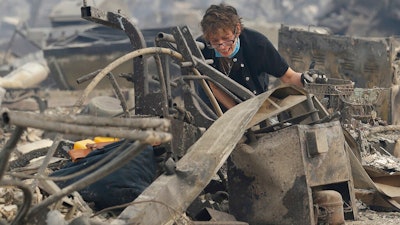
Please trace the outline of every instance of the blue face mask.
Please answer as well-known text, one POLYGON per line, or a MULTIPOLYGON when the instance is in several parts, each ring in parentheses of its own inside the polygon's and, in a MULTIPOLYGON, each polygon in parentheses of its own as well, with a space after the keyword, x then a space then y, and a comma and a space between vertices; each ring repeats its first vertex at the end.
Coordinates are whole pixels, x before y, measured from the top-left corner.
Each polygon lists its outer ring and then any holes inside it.
MULTIPOLYGON (((227 57, 232 58, 236 55, 240 48, 240 39, 238 36, 235 46, 235 48, 231 55, 230 55, 227 57)), ((218 57, 223 57, 216 49, 215 52, 215 56, 218 57)))

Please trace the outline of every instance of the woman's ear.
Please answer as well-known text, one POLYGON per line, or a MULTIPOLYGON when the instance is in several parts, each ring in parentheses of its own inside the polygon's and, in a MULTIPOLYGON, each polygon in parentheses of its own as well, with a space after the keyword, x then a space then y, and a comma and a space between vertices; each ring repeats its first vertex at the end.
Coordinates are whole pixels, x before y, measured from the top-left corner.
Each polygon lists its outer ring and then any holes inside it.
POLYGON ((236 34, 239 36, 241 33, 241 27, 239 23, 236 25, 236 34))

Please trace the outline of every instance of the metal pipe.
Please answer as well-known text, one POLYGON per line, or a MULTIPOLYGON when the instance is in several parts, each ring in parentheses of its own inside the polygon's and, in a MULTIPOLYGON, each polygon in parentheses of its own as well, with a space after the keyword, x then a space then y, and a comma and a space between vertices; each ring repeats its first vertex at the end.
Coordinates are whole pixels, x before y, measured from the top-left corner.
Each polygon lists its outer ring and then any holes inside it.
MULTIPOLYGON (((190 61, 186 62, 181 62, 180 65, 182 67, 191 67, 196 65, 192 62, 188 62, 190 61)), ((207 64, 211 64, 215 61, 212 59, 207 59, 203 61, 207 64)))
MULTIPOLYGON (((201 85, 204 91, 209 98, 212 105, 218 116, 221 116, 223 113, 215 97, 207 84, 204 80, 201 80, 201 85)), ((155 40, 157 46, 161 46, 160 41, 164 41, 172 43, 176 43, 176 41, 173 35, 160 32, 157 36, 155 40)), ((196 66, 191 62, 181 62, 181 67, 191 67, 196 66)), ((204 49, 205 45, 201 42, 196 42, 197 47, 201 48, 199 49, 204 49)), ((192 71, 197 75, 201 75, 197 69, 193 67, 192 71)), ((205 60, 206 65, 207 64, 212 64, 214 60, 205 60)), ((234 99, 237 99, 236 95, 234 99)), ((203 103, 205 102, 201 101, 199 102, 203 103)), ((223 89, 227 90, 226 88, 223 89)), ((217 85, 220 86, 222 85, 217 85)))
POLYGON ((47 115, 30 112, 14 111, 9 110, 5 110, 2 115, 4 123, 13 123, 12 121, 16 121, 20 118, 24 118, 30 120, 44 120, 48 122, 55 122, 71 124, 93 126, 102 126, 125 127, 135 129, 157 129, 165 131, 169 129, 171 123, 168 119, 154 118, 108 118, 106 119, 93 116, 83 115, 65 115, 61 116, 47 115))
POLYGON ((156 54, 154 58, 155 58, 155 60, 158 72, 160 85, 161 92, 164 104, 162 104, 163 116, 165 118, 169 118, 168 102, 167 85, 165 79, 164 73, 163 72, 163 68, 161 62, 160 55, 158 54, 156 54))
POLYGON ((196 68, 204 74, 206 74, 219 83, 220 83, 226 87, 236 95, 242 99, 245 100, 255 97, 255 94, 248 89, 238 83, 219 71, 209 65, 203 60, 196 57, 193 57, 194 63, 196 64, 196 68))
POLYGON ((84 75, 80 77, 76 80, 77 84, 80 84, 90 80, 94 78, 101 70, 99 70, 101 69, 97 70, 88 74, 84 75))
POLYGON ((149 130, 145 131, 128 129, 121 129, 121 127, 113 127, 85 126, 81 126, 73 124, 67 123, 63 123, 46 120, 46 116, 41 114, 41 117, 37 116, 33 119, 28 117, 16 117, 14 115, 7 113, 3 113, 3 121, 7 124, 12 124, 17 126, 30 127, 38 128, 39 129, 55 131, 61 133, 82 135, 91 136, 95 135, 104 136, 110 136, 124 138, 131 140, 137 140, 151 144, 155 143, 164 142, 168 141, 172 139, 172 135, 169 133, 158 131, 153 131, 149 130))

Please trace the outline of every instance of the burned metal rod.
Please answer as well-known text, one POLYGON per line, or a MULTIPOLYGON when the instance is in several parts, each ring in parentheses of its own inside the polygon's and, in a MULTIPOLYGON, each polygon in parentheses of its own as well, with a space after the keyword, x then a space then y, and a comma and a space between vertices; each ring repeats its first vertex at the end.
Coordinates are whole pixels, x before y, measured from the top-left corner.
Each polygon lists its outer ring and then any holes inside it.
MULTIPOLYGON (((47 168, 50 163, 51 160, 57 149, 57 147, 61 141, 62 135, 58 134, 55 138, 52 145, 47 152, 46 156, 43 161, 43 162, 39 168, 38 171, 38 175, 40 176, 44 175, 47 168)), ((33 184, 32 182, 32 187, 35 187, 37 184, 37 180, 34 180, 33 184)))
POLYGON ((160 87, 163 99, 164 104, 162 104, 163 113, 163 117, 165 118, 169 118, 168 101, 167 85, 165 81, 165 77, 163 69, 161 62, 161 59, 159 54, 157 54, 154 56, 158 72, 160 83, 160 87))
POLYGON ((201 79, 208 80, 212 82, 219 88, 232 98, 235 102, 239 103, 243 102, 243 101, 222 85, 211 78, 209 76, 205 75, 199 75, 201 76, 195 75, 185 75, 184 77, 183 75, 181 79, 186 80, 197 80, 201 79))
POLYGON ((255 97, 255 95, 248 89, 244 87, 224 74, 214 68, 210 66, 204 61, 196 57, 192 57, 197 65, 196 64, 196 68, 203 74, 207 74, 210 77, 215 80, 219 83, 224 86, 236 95, 242 99, 245 100, 255 97))
POLYGON ((110 81, 112 85, 114 90, 115 90, 117 96, 120 101, 120 104, 126 117, 130 117, 129 109, 128 108, 125 97, 123 95, 120 87, 113 74, 111 72, 107 74, 107 76, 110 81))
POLYGON ((193 89, 182 80, 183 81, 178 80, 179 84, 182 85, 183 89, 183 91, 188 93, 196 99, 201 106, 205 111, 210 114, 211 118, 215 120, 219 118, 218 117, 215 113, 200 97, 193 89))
POLYGON ((313 122, 315 122, 319 120, 320 119, 318 114, 318 110, 315 109, 314 104, 312 100, 312 98, 310 94, 306 94, 308 107, 309 107, 309 111, 311 112, 311 118, 313 122))
POLYGON ((166 119, 156 118, 110 118, 106 119, 92 116, 82 115, 67 115, 59 116, 39 114, 30 112, 10 111, 4 111, 2 116, 5 123, 9 123, 13 124, 13 121, 17 121, 21 118, 23 118, 34 121, 38 121, 55 122, 71 124, 93 126, 105 126, 122 127, 126 127, 134 129, 157 129, 167 131, 170 126, 170 121, 166 119))
POLYGON ((3 115, 3 121, 7 124, 12 124, 18 126, 28 127, 32 127, 45 130, 49 130, 62 133, 71 134, 83 135, 90 136, 96 135, 103 136, 108 136, 124 138, 131 140, 137 140, 148 143, 157 143, 164 142, 168 141, 172 139, 171 133, 154 131, 150 130, 144 131, 132 129, 121 129, 121 127, 113 127, 105 126, 107 127, 93 126, 82 126, 74 124, 56 122, 47 120, 45 115, 33 117, 26 116, 16 117, 15 115, 5 112, 3 115))
POLYGON ((0 153, 0 181, 3 177, 4 173, 7 168, 9 159, 12 151, 13 151, 19 140, 21 136, 25 129, 25 127, 23 127, 17 126, 13 132, 13 133, 10 139, 9 139, 0 153))
MULTIPOLYGON (((219 117, 223 114, 222 110, 219 105, 209 86, 208 85, 205 80, 201 80, 201 85, 206 94, 210 101, 216 113, 219 117)), ((201 73, 195 68, 193 68, 194 75, 201 76, 201 73)))
POLYGON ((97 70, 88 74, 84 75, 80 77, 76 80, 77 84, 80 84, 92 79, 102 70, 98 69, 100 70, 97 70))

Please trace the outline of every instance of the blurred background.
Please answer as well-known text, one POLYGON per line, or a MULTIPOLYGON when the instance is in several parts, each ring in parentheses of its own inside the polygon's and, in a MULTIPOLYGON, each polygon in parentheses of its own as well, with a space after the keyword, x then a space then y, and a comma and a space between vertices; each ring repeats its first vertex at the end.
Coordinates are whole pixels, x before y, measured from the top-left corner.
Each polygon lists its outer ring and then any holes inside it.
POLYGON ((301 26, 307 29, 320 27, 332 34, 362 37, 384 37, 400 35, 400 0, 394 0, 236 0, 232 1, 210 0, 117 0, 110 1, 102 0, 0 0, 0 76, 7 74, 14 69, 27 62, 45 59, 49 65, 51 77, 55 77, 59 80, 45 85, 56 86, 65 89, 73 89, 77 87, 74 81, 77 74, 86 74, 102 67, 112 60, 128 51, 130 45, 126 35, 120 31, 82 19, 80 10, 84 2, 88 5, 107 11, 118 12, 131 20, 143 32, 147 46, 152 46, 155 37, 159 31, 167 31, 171 27, 182 25, 188 25, 195 37, 201 34, 199 23, 203 14, 210 4, 217 4, 224 2, 237 8, 240 15, 243 19, 244 25, 258 30, 266 35, 277 48, 278 46, 278 32, 281 25, 292 26, 301 26), (72 77, 70 82, 61 81, 57 77, 72 77), (97 52, 100 48, 104 52, 97 52))
MULTIPOLYGON (((188 24, 195 32, 199 29, 198 24, 205 9, 211 4, 216 4, 223 2, 233 5, 237 8, 244 21, 254 23, 274 23, 290 25, 323 26, 330 28, 334 34, 341 34, 363 36, 380 36, 397 35, 400 31, 400 0, 382 0, 378 1, 370 0, 237 0, 233 1, 199 0, 118 0, 113 1, 95 0, 86 0, 87 4, 96 7, 107 5, 108 10, 119 10, 132 18, 140 28, 150 28, 166 26, 174 26, 180 24, 188 24), (123 8, 119 8, 124 4, 123 8)), ((17 23, 23 23, 30 27, 46 27, 50 26, 54 17, 74 12, 79 20, 80 14, 80 8, 83 4, 83 0, 0 0, 0 28, 2 37, 7 35, 11 26, 17 23), (68 3, 68 7, 57 7, 61 2, 68 3)))

